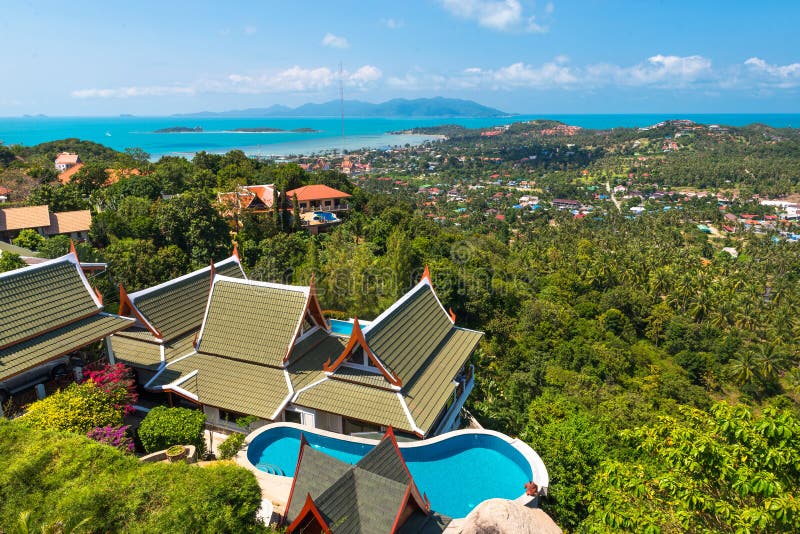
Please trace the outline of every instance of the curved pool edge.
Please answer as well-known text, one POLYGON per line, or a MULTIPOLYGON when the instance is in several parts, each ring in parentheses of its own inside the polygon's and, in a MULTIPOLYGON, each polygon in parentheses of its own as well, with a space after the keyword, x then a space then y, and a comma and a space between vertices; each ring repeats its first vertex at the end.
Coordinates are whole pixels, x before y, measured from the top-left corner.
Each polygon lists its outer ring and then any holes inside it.
MULTIPOLYGON (((513 438, 502 433, 487 429, 463 429, 449 432, 435 437, 415 442, 398 442, 399 449, 412 448, 417 448, 441 442, 462 435, 490 435, 502 440, 519 452, 530 465, 533 480, 539 488, 539 495, 546 497, 549 485, 549 475, 542 459, 528 444, 517 438, 513 438)), ((250 444, 260 435, 272 429, 287 427, 314 434, 334 439, 370 445, 377 445, 380 440, 351 436, 294 423, 278 422, 263 426, 255 430, 246 436, 243 447, 236 456, 237 462, 254 472, 262 474, 267 474, 257 468, 250 460, 247 453, 250 444)), ((524 504, 536 499, 524 493, 516 500, 524 504)))

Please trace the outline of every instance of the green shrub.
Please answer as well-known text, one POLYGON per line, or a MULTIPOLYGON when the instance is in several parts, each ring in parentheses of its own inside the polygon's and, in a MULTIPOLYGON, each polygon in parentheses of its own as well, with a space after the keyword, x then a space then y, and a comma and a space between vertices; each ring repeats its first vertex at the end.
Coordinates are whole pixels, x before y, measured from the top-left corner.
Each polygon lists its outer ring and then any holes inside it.
POLYGON ((114 448, 75 434, 31 429, 15 421, 0 421, 0 532, 17 532, 21 512, 30 511, 30 525, 74 524, 88 518, 83 532, 213 532, 217 533, 272 532, 255 521, 261 498, 259 486, 252 473, 238 466, 225 465, 203 468, 182 463, 144 464, 114 448))
POLYGON ((138 435, 145 450, 149 453, 165 449, 174 445, 193 445, 197 448, 199 457, 205 452, 204 428, 206 417, 203 412, 184 408, 169 408, 162 406, 157 406, 150 411, 139 426, 138 435))
POLYGON ((57 392, 44 399, 36 401, 30 404, 25 415, 21 417, 20 421, 29 426, 44 430, 58 430, 85 434, 97 427, 116 426, 121 426, 123 422, 122 410, 117 407, 113 398, 93 383, 89 381, 82 384, 72 384, 63 390, 57 392))
POLYGON ((235 432, 228 437, 223 443, 221 443, 218 449, 220 459, 228 459, 236 455, 243 445, 245 439, 245 435, 237 432, 235 432))

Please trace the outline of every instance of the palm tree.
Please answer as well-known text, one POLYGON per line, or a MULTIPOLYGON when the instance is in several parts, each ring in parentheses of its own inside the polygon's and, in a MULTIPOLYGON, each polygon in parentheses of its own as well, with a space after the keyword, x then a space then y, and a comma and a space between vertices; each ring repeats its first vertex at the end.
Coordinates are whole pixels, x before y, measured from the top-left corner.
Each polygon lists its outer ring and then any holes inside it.
POLYGON ((729 364, 728 373, 731 379, 739 387, 752 383, 759 377, 759 367, 753 352, 749 351, 743 351, 733 358, 729 364))

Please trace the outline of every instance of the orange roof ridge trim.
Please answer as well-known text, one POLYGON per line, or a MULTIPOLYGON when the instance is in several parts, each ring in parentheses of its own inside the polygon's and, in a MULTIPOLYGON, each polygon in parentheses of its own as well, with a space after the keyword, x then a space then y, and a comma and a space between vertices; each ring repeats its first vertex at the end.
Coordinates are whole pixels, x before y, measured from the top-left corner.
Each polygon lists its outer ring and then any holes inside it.
POLYGON ((357 317, 354 320, 352 332, 347 345, 338 358, 331 364, 330 359, 323 364, 323 368, 326 373, 334 373, 346 360, 355 348, 359 346, 364 350, 368 357, 390 384, 398 387, 402 387, 402 381, 390 371, 386 367, 375 355, 369 347, 365 338, 357 317))
POLYGON ((119 284, 120 298, 120 304, 118 312, 120 316, 130 316, 127 314, 132 314, 139 321, 156 337, 160 339, 164 337, 159 330, 148 321, 133 303, 130 297, 122 284, 119 284))
POLYGON ((316 506, 310 494, 307 494, 305 504, 295 519, 287 528, 287 532, 292 532, 296 531, 308 515, 311 514, 318 524, 322 532, 326 534, 332 534, 332 532, 316 506))

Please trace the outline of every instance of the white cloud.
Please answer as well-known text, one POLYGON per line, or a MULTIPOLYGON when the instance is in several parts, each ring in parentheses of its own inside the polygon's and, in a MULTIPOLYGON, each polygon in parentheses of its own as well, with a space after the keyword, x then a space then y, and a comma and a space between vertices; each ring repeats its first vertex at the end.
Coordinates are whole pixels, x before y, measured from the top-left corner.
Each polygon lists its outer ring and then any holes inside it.
POLYGON ((321 42, 322 45, 328 47, 344 49, 350 46, 348 41, 345 37, 337 36, 331 33, 326 33, 321 42))
POLYGON ((365 85, 378 80, 383 76, 382 71, 377 67, 370 65, 364 65, 350 75, 343 73, 345 80, 350 82, 354 85, 365 85))
MULTIPOLYGON (((136 86, 117 88, 95 88, 75 90, 70 95, 76 98, 126 98, 148 96, 190 95, 206 93, 257 94, 267 93, 310 92, 323 90, 338 83, 340 73, 327 67, 305 68, 298 65, 281 71, 252 74, 233 73, 223 78, 198 80, 192 83, 161 86, 136 86)), ((362 88, 370 87, 383 77, 382 70, 372 65, 364 65, 352 72, 342 71, 343 82, 351 87, 362 88)))
POLYGON ((248 25, 244 27, 244 31, 245 35, 253 35, 258 32, 256 27, 251 25, 248 25))
POLYGON ((552 2, 548 2, 545 7, 545 13, 549 15, 553 13, 555 9, 554 3, 552 2))
POLYGON ((400 28, 404 26, 404 21, 401 19, 397 19, 390 18, 386 19, 381 19, 381 24, 383 24, 386 28, 391 29, 396 29, 400 28))
POLYGON ((190 95, 195 94, 195 89, 189 86, 173 85, 167 86, 133 86, 109 89, 109 88, 100 89, 94 88, 76 90, 71 92, 71 96, 78 98, 126 98, 148 96, 190 95))
MULTIPOLYGON (((453 15, 464 19, 476 21, 480 25, 487 28, 500 31, 521 31, 533 33, 544 33, 548 32, 548 27, 538 22, 535 16, 526 16, 520 0, 439 0, 444 9, 453 15)), ((545 13, 549 16, 554 8, 551 2, 545 6, 545 13)))
POLYGON ((767 85, 772 84, 779 88, 790 88, 800 85, 800 63, 793 63, 785 65, 780 65, 770 64, 758 57, 752 57, 743 62, 751 74, 757 76, 756 82, 760 85, 767 85))

